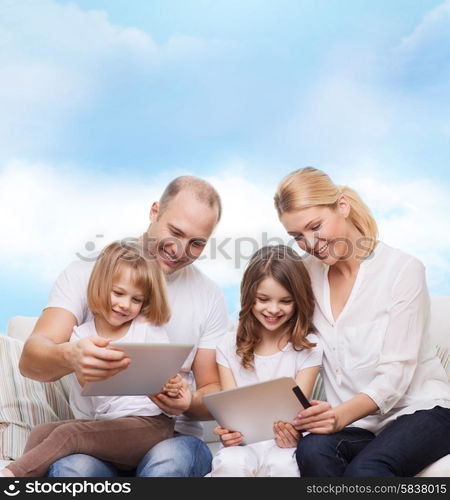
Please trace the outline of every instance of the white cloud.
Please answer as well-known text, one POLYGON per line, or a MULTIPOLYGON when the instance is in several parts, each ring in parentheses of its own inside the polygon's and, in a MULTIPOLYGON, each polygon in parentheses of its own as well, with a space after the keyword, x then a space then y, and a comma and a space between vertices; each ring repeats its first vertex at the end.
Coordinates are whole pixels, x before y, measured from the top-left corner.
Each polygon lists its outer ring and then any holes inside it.
POLYGON ((157 44, 149 34, 137 28, 117 25, 110 22, 105 11, 95 10, 83 10, 74 3, 62 4, 52 0, 18 0, 9 3, 0 20, 0 31, 6 43, 0 55, 0 63, 7 65, 19 59, 24 62, 42 61, 65 68, 71 68, 75 71, 82 71, 94 77, 111 61, 124 66, 132 64, 147 66, 161 62, 166 57, 182 60, 193 55, 200 55, 207 52, 213 47, 220 47, 220 42, 212 40, 205 40, 183 34, 175 35, 163 43, 157 44))
POLYGON ((402 38, 398 46, 393 50, 391 63, 391 67, 395 72, 400 71, 409 84, 413 86, 426 81, 431 87, 436 87, 443 76, 447 81, 450 70, 450 0, 447 0, 440 5, 429 11, 411 33, 402 38))
POLYGON ((412 33, 403 38, 397 50, 399 55, 403 55, 404 57, 413 56, 415 52, 419 50, 423 53, 427 53, 431 57, 438 55, 443 56, 442 50, 437 52, 428 50, 432 47, 435 48, 443 42, 449 45, 450 37, 450 0, 445 0, 442 4, 436 7, 427 13, 419 24, 415 28, 412 33))
POLYGON ((113 180, 107 175, 99 176, 91 175, 81 176, 68 169, 55 169, 43 164, 31 165, 20 163, 13 163, 2 171, 0 185, 0 211, 3 215, 0 224, 0 232, 9 245, 2 245, 0 251, 1 261, 9 267, 24 271, 43 281, 52 281, 68 262, 75 259, 76 252, 86 255, 85 244, 92 240, 100 248, 113 239, 140 235, 147 228, 150 203, 159 196, 158 186, 150 182, 146 186, 137 181, 113 180))
POLYGON ((351 183, 361 194, 373 211, 379 224, 380 236, 382 240, 415 256, 422 260, 426 265, 429 286, 431 290, 448 290, 448 283, 450 279, 450 234, 448 230, 448 215, 450 211, 449 187, 446 183, 438 184, 426 178, 412 181, 405 181, 397 183, 385 183, 379 179, 369 178, 360 178, 351 183))
MULTIPOLYGON (((7 244, 0 246, 0 258, 4 267, 29 275, 31 280, 38 280, 50 284, 67 263, 75 258, 75 252, 84 253, 86 242, 93 241, 98 249, 113 239, 141 234, 147 228, 150 203, 159 197, 169 179, 139 179, 115 178, 107 175, 77 174, 67 169, 56 169, 49 166, 18 163, 10 165, 0 173, 0 212, 4 215, 0 220, 0 233, 7 244), (101 233, 104 238, 95 238, 101 233)), ((359 192, 374 212, 380 227, 381 237, 385 242, 421 258, 427 267, 430 286, 440 290, 450 278, 450 236, 446 228, 445 219, 450 210, 449 186, 436 184, 427 179, 401 183, 387 183, 379 178, 354 176, 349 184, 359 192)), ((214 240, 205 251, 206 259, 199 262, 201 268, 222 286, 238 286, 244 266, 250 254, 270 238, 275 243, 274 237, 286 243, 290 242, 277 218, 273 203, 273 196, 276 186, 265 183, 263 179, 251 180, 232 167, 208 179, 218 190, 223 200, 224 209, 223 218, 214 235, 214 240)))
POLYGON ((115 85, 128 85, 120 80, 128 78, 133 82, 133 74, 139 75, 139 81, 145 81, 154 69, 183 66, 209 56, 222 46, 219 41, 199 39, 195 37, 184 35, 173 36, 163 43, 157 44, 150 35, 136 28, 116 25, 109 21, 106 12, 95 10, 83 10, 74 3, 61 4, 53 0, 15 0, 2 5, 0 20, 0 120, 0 156, 9 159, 28 151, 42 148, 48 151, 49 146, 61 144, 68 122, 92 106, 115 85))
MULTIPOLYGON (((345 71, 334 67, 319 80, 314 81, 308 90, 300 95, 296 109, 292 117, 283 127, 279 133, 283 140, 287 139, 293 149, 304 154, 305 149, 309 151, 334 151, 334 157, 355 158, 368 153, 378 142, 386 137, 392 124, 393 114, 389 96, 380 89, 373 85, 372 81, 361 82, 348 66, 345 71)), ((321 153, 314 153, 316 159, 321 153)))

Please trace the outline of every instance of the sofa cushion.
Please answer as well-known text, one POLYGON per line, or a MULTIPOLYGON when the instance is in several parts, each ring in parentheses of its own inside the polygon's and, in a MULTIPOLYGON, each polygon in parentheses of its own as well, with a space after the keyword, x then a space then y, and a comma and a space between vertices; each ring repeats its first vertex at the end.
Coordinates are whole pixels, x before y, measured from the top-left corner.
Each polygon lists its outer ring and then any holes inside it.
POLYGON ((7 335, 13 338, 24 341, 28 338, 33 329, 38 318, 37 317, 17 316, 13 316, 9 321, 7 327, 7 335))
POLYGON ((416 475, 416 477, 450 477, 450 454, 445 456, 428 466, 416 475))
POLYGON ((317 378, 311 394, 310 400, 326 401, 326 396, 323 379, 321 373, 317 378))
POLYGON ((450 299, 450 295, 448 296, 432 296, 430 299, 431 316, 430 317, 430 333, 433 343, 440 345, 446 348, 450 348, 450 326, 449 321, 450 299))
POLYGON ((74 418, 67 401, 68 397, 67 383, 64 379, 54 382, 46 383, 35 381, 24 377, 19 373, 18 364, 23 345, 22 341, 0 334, 0 378, 2 385, 0 392, 0 460, 13 460, 21 455, 32 427, 38 424, 46 422, 74 418))

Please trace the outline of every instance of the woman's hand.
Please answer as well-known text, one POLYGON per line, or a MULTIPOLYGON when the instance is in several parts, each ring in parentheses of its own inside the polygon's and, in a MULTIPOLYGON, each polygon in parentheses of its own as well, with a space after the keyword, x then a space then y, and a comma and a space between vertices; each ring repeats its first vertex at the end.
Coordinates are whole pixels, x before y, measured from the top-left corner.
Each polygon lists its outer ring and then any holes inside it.
POLYGON ((298 442, 301 437, 301 433, 296 430, 292 424, 287 422, 278 421, 273 424, 274 439, 277 445, 281 448, 287 448, 296 447, 298 442))
POLYGON ((214 430, 214 434, 218 435, 223 446, 228 447, 241 445, 243 441, 243 437, 241 433, 237 431, 231 431, 227 429, 220 426, 216 426, 214 430))
POLYGON ((319 434, 328 434, 340 431, 345 427, 340 424, 337 414, 336 409, 332 407, 329 403, 321 401, 311 401, 312 406, 298 413, 297 417, 294 420, 294 427, 298 430, 319 434))

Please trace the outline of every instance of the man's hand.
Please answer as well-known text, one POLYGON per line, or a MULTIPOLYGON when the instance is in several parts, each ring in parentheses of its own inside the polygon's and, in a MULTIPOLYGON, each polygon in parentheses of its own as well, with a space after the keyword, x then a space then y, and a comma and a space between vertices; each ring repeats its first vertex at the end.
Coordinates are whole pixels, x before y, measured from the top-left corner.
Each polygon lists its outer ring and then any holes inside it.
MULTIPOLYGON (((175 398, 162 392, 149 397, 160 409, 169 414, 174 415, 180 415, 186 411, 190 407, 192 400, 192 392, 189 385, 185 379, 178 375, 181 379, 181 388, 175 392, 179 393, 175 398)), ((178 386, 178 382, 175 382, 174 386, 178 386)))
POLYGON ((116 348, 106 348, 110 341, 107 339, 97 336, 90 336, 70 344, 70 354, 69 356, 72 367, 81 385, 87 382, 104 380, 114 375, 127 368, 131 361, 127 356, 124 351, 116 348))
POLYGON ((294 427, 291 423, 279 421, 274 423, 273 427, 274 437, 277 445, 281 448, 287 448, 296 447, 301 435, 294 427))
POLYGON ((223 446, 228 447, 241 445, 243 441, 243 434, 238 431, 231 431, 227 429, 220 426, 215 427, 213 432, 218 435, 223 446))
POLYGON ((294 420, 294 427, 299 430, 303 430, 318 434, 328 434, 340 431, 345 426, 340 424, 335 409, 329 403, 321 401, 311 401, 312 406, 298 413, 297 417, 294 420))

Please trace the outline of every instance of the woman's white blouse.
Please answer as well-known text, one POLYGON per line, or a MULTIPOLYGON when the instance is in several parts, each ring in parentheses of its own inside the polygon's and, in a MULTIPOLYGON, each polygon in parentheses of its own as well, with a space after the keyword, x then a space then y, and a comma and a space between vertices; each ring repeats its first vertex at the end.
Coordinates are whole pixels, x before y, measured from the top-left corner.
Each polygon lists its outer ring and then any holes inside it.
POLYGON ((450 408, 450 386, 429 335, 429 298, 423 264, 412 256, 379 241, 371 257, 361 263, 355 283, 344 308, 335 321, 331 311, 328 266, 312 256, 305 257, 304 262, 310 274, 316 302, 314 321, 324 348, 323 369, 327 399, 334 407, 360 393, 365 393, 378 405, 379 411, 351 424, 378 433, 388 423, 403 414, 409 414, 421 409, 430 409, 437 405, 450 408))

